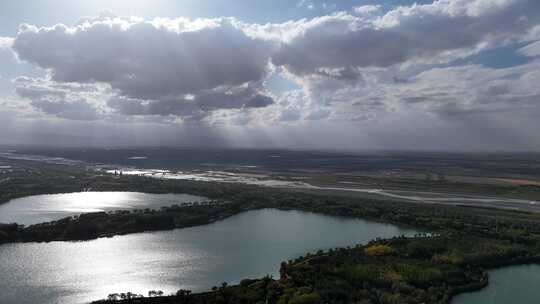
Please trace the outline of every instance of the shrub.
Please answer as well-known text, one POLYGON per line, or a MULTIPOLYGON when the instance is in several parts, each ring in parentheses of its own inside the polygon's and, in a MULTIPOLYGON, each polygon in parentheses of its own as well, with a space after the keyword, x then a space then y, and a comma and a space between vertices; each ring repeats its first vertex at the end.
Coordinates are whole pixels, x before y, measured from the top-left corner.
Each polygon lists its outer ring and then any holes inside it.
POLYGON ((391 246, 382 244, 377 244, 379 245, 374 245, 370 246, 364 250, 364 253, 369 256, 383 256, 393 254, 394 250, 391 246))

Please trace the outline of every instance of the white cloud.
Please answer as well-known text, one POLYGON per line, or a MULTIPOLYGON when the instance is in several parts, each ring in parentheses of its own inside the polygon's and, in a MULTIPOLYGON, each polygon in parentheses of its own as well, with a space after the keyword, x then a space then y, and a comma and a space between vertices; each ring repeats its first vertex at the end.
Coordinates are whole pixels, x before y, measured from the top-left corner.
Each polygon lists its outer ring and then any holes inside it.
MULTIPOLYGON (((525 110, 536 111, 540 92, 536 89, 540 64, 535 61, 509 69, 491 69, 479 65, 447 66, 453 59, 466 57, 485 49, 515 42, 531 41, 540 24, 540 2, 529 0, 502 0, 490 1, 440 0, 429 4, 397 7, 385 12, 378 6, 356 7, 352 13, 341 12, 308 20, 291 21, 279 24, 248 24, 232 19, 158 19, 147 21, 137 18, 120 18, 108 15, 83 20, 74 26, 59 25, 52 27, 22 26, 13 47, 20 59, 33 63, 49 71, 52 79, 26 82, 19 80, 17 94, 41 112, 69 119, 88 119, 121 120, 146 119, 158 122, 200 122, 212 124, 254 125, 263 126, 305 124, 324 120, 338 123, 346 121, 365 126, 381 121, 392 121, 392 125, 406 124, 406 119, 423 115, 444 120, 458 120, 475 115, 506 113, 509 120, 517 112, 525 110), (300 85, 301 89, 273 95, 265 86, 265 80, 272 71, 285 73, 284 77, 300 85)), ((520 53, 532 57, 539 55, 537 41, 521 49, 520 53)))
POLYGON ((353 10, 355 13, 363 15, 369 15, 380 11, 382 7, 380 6, 382 5, 364 5, 362 6, 354 7, 353 10))
MULTIPOLYGON (((501 113, 506 113, 508 119, 512 119, 513 115, 527 110, 540 111, 540 90, 535 81, 539 76, 540 61, 533 61, 529 63, 514 67, 499 69, 484 67, 477 65, 471 65, 429 69, 402 82, 395 83, 382 81, 378 83, 371 83, 372 90, 377 91, 377 96, 387 104, 400 110, 395 114, 399 116, 399 112, 412 110, 419 113, 433 113, 445 119, 461 119, 471 115, 501 113)), ((358 96, 358 91, 349 90, 349 99, 358 96)), ((367 98, 360 97, 359 103, 364 104, 369 102, 367 98)))
POLYGON ((540 41, 536 41, 536 42, 530 44, 518 50, 519 53, 525 56, 532 57, 539 57, 540 55, 540 41))
MULTIPOLYGON (((317 73, 323 68, 372 67, 389 67, 396 64, 426 62, 447 62, 456 58, 467 56, 482 49, 506 43, 512 39, 516 40, 525 35, 527 31, 540 23, 540 2, 535 0, 499 0, 495 1, 475 0, 461 0, 447 1, 442 0, 428 4, 397 7, 381 16, 356 16, 345 13, 341 13, 290 24, 292 34, 281 34, 287 37, 277 54, 273 55, 273 62, 277 65, 282 65, 295 74, 301 75, 317 73)), ((272 36, 279 27, 269 28, 272 36)))
POLYGON ((13 43, 14 38, 8 37, 1 37, 0 35, 0 49, 4 49, 11 48, 11 47, 13 43))
POLYGON ((155 105, 159 113, 170 109, 173 115, 192 107, 198 110, 211 111, 222 108, 261 107, 272 103, 272 99, 264 93, 260 84, 267 75, 271 48, 267 42, 249 37, 229 19, 156 19, 148 22, 138 18, 120 18, 108 15, 83 20, 74 26, 59 25, 39 28, 31 25, 22 25, 12 47, 20 59, 37 65, 49 71, 54 82, 89 84, 107 84, 122 100, 155 105))
POLYGON ((71 120, 96 120, 103 119, 107 111, 104 107, 102 99, 107 96, 107 89, 103 87, 95 85, 82 85, 74 83, 58 83, 47 79, 24 77, 18 77, 13 81, 16 86, 15 93, 21 98, 29 101, 29 105, 43 114, 71 120))

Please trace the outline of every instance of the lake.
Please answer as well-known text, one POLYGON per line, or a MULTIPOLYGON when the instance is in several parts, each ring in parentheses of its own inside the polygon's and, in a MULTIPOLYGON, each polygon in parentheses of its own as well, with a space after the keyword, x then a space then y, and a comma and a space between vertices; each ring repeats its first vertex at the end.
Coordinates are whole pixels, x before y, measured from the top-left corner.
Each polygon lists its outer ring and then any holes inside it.
POLYGON ((489 286, 477 292, 468 293, 456 296, 451 304, 523 304, 540 303, 540 265, 522 265, 502 268, 490 271, 489 274, 489 286))
POLYGON ((127 235, 82 242, 65 242, 10 244, 0 246, 0 285, 2 304, 59 303, 82 303, 104 298, 111 293, 129 291, 144 294, 153 289, 171 293, 181 288, 202 291, 225 282, 237 283, 244 278, 259 278, 268 274, 277 277, 281 261, 294 258, 316 250, 353 245, 366 242, 377 237, 387 238, 400 235, 414 235, 417 231, 392 225, 356 219, 350 219, 297 211, 284 211, 272 209, 245 212, 212 224, 177 230, 127 235))
POLYGON ((131 192, 80 192, 74 193, 43 195, 30 196, 21 198, 14 199, 5 204, 0 205, 0 223, 11 223, 15 222, 21 224, 28 225, 56 220, 70 216, 85 213, 120 210, 141 209, 147 208, 158 209, 162 207, 191 202, 198 202, 209 200, 203 197, 185 194, 154 194, 131 192))

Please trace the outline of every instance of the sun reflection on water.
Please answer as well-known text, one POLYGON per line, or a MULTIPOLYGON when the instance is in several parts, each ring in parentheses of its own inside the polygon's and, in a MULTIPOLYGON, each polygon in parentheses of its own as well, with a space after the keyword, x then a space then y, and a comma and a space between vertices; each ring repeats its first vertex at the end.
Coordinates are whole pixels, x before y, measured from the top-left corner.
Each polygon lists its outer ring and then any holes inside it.
POLYGON ((183 194, 149 194, 133 192, 80 192, 78 193, 73 193, 33 196, 15 199, 6 204, 0 206, 0 223, 10 223, 15 222, 26 225, 56 220, 66 217, 85 213, 120 210, 141 209, 147 208, 158 209, 165 206, 169 206, 182 203, 207 200, 207 198, 183 194))

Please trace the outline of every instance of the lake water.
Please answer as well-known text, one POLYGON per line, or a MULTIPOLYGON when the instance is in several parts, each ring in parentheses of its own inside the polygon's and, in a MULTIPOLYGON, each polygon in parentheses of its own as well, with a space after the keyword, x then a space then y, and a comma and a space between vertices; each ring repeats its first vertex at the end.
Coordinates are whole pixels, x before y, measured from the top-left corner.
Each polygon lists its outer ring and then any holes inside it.
POLYGON ((6 204, 0 205, 0 223, 17 223, 27 225, 51 221, 74 215, 78 215, 84 213, 119 210, 123 210, 147 208, 158 209, 165 206, 169 206, 176 204, 199 201, 207 201, 208 199, 203 197, 184 194, 152 194, 132 192, 81 192, 75 193, 29 196, 12 200, 6 204))
POLYGON ((540 303, 540 265, 525 265, 521 266, 515 266, 498 269, 489 272, 489 286, 479 291, 460 295, 454 298, 451 304, 525 304, 540 303))
POLYGON ((65 242, 14 244, 0 245, 0 282, 1 300, 2 304, 59 303, 82 303, 106 297, 109 293, 129 291, 144 294, 153 289, 162 290, 168 293, 184 288, 196 291, 206 290, 223 282, 235 283, 244 278, 259 278, 267 274, 277 277, 281 261, 297 257, 316 250, 364 243, 376 237, 386 238, 399 235, 414 235, 417 231, 391 225, 355 219, 349 219, 296 211, 283 211, 271 209, 246 212, 209 225, 169 231, 127 235, 84 242, 65 242))

